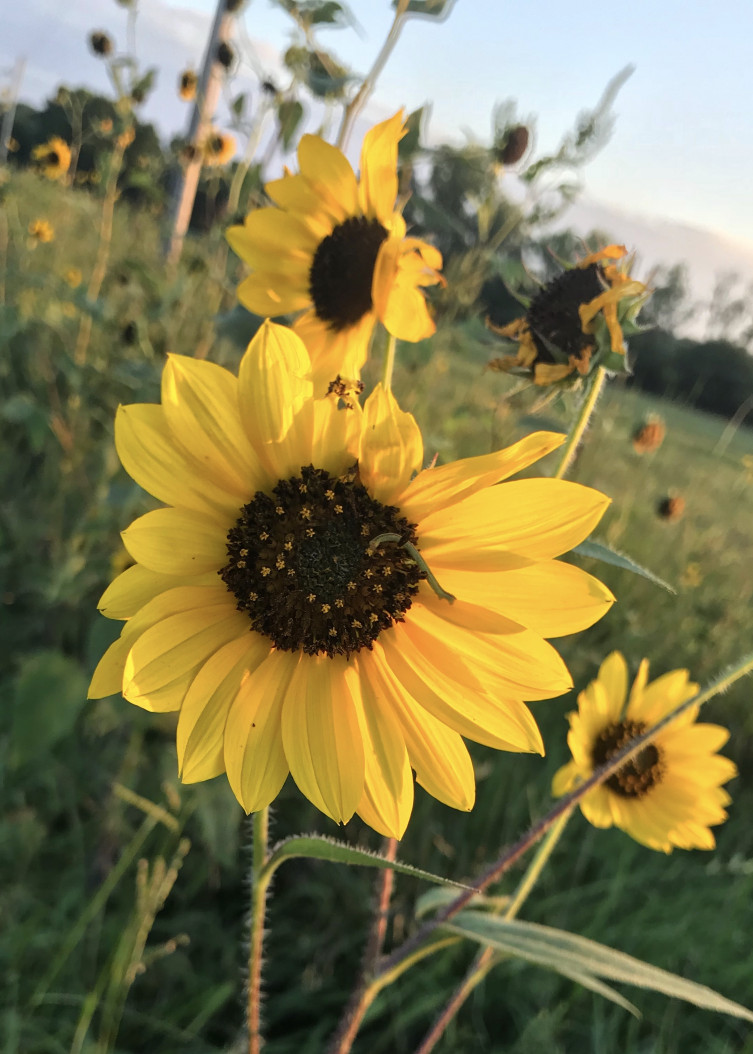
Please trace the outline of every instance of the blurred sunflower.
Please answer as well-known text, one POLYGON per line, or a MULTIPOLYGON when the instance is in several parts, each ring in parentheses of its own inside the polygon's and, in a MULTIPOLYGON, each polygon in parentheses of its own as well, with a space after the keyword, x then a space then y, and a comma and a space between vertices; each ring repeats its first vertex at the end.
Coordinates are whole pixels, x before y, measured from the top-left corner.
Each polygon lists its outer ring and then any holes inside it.
POLYGON ((70 167, 71 157, 70 148, 66 142, 59 137, 53 136, 45 143, 34 147, 31 154, 32 158, 43 175, 50 180, 59 180, 65 177, 70 167))
POLYGON ((226 771, 233 791, 248 813, 273 801, 290 772, 302 792, 324 813, 342 823, 356 812, 378 832, 401 837, 413 807, 412 768, 424 789, 446 804, 468 811, 475 796, 473 767, 461 735, 501 750, 544 752, 538 727, 523 701, 549 698, 568 690, 572 679, 556 650, 542 638, 577 632, 603 616, 614 598, 602 584, 580 569, 553 559, 587 537, 609 502, 595 490, 557 479, 527 479, 495 485, 560 445, 560 434, 535 433, 506 450, 420 472, 424 452, 417 424, 380 385, 362 407, 340 408, 337 395, 313 399, 309 354, 293 331, 266 322, 249 347, 237 376, 210 362, 172 355, 163 373, 162 404, 121 407, 115 422, 116 447, 124 467, 141 486, 169 505, 138 518, 122 535, 135 564, 111 583, 99 605, 106 616, 127 621, 120 637, 102 657, 89 688, 92 698, 118 693, 149 711, 180 711, 176 737, 182 780, 195 783, 226 771), (432 589, 426 565, 456 601, 432 589))
POLYGON ((636 331, 635 318, 649 292, 644 284, 630 277, 628 262, 616 263, 626 257, 627 251, 624 246, 611 245, 586 257, 544 286, 528 304, 526 314, 503 327, 489 326, 494 332, 518 343, 517 353, 492 360, 490 368, 507 372, 519 370, 533 373, 534 383, 542 386, 560 382, 574 374, 587 375, 597 363, 612 369, 624 369, 625 344, 624 333, 636 331))
MULTIPOLYGON (((728 817, 724 807, 732 800, 721 786, 737 774, 735 763, 716 754, 730 736, 726 729, 712 724, 695 724, 699 710, 698 706, 685 712, 603 784, 588 793, 580 802, 581 812, 595 827, 606 828, 616 825, 643 845, 669 853, 674 847, 712 849, 716 843, 709 827, 720 824, 728 817)), ((628 699, 626 662, 620 652, 613 652, 601 665, 598 676, 578 697, 578 711, 570 714, 568 741, 573 760, 559 770, 553 780, 553 794, 560 796, 573 789, 635 737, 656 724, 673 709, 697 693, 698 686, 689 681, 687 669, 674 670, 648 684, 648 661, 643 659, 628 699)))
POLYGON ((230 134, 221 132, 216 129, 210 129, 202 144, 202 152, 204 164, 208 166, 222 166, 228 164, 235 156, 237 145, 235 138, 230 134))
POLYGON ((440 282, 441 255, 436 249, 420 239, 406 237, 406 223, 395 207, 398 191, 397 166, 398 144, 404 133, 402 111, 368 131, 361 152, 359 180, 342 152, 316 135, 303 135, 298 146, 299 173, 266 184, 266 191, 278 208, 261 208, 248 215, 243 226, 230 227, 226 235, 234 251, 255 270, 238 287, 239 300, 251 311, 267 318, 303 311, 293 327, 305 342, 313 360, 316 392, 320 394, 337 374, 357 378, 366 359, 371 335, 378 319, 394 337, 414 343, 431 335, 435 329, 420 288, 440 282))
POLYGON ((187 101, 191 101, 195 100, 198 83, 198 78, 195 72, 191 69, 187 69, 182 72, 179 79, 179 95, 182 100, 187 101))
POLYGON ((42 219, 37 219, 30 222, 27 229, 29 234, 29 245, 33 248, 40 243, 49 243, 53 240, 55 235, 53 226, 46 220, 42 219))

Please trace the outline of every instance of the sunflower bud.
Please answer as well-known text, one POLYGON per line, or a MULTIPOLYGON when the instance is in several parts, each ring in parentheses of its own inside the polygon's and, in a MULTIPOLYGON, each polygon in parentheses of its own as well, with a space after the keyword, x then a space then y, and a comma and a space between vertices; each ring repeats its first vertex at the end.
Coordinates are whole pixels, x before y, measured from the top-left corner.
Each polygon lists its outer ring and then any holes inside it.
POLYGON ((226 42, 222 42, 217 46, 216 56, 216 60, 225 70, 229 70, 233 64, 235 57, 234 49, 226 42))
POLYGON ((505 131, 505 135, 495 147, 495 159, 505 166, 513 165, 520 161, 528 148, 530 137, 529 129, 524 125, 517 125, 505 131))
POLYGON ((113 43, 111 38, 105 33, 101 31, 93 31, 89 37, 89 45, 94 54, 100 57, 105 57, 111 54, 113 50, 113 43))
POLYGON ((193 101, 196 95, 198 80, 196 73, 190 69, 186 69, 181 75, 179 81, 179 97, 185 101, 193 101))
POLYGON ((660 418, 653 416, 637 428, 632 437, 632 443, 636 452, 640 454, 652 452, 660 447, 665 437, 666 431, 664 424, 660 418))
POLYGON ((685 512, 686 506, 685 500, 682 496, 676 495, 674 496, 667 496, 660 501, 657 507, 657 513, 659 517, 668 522, 675 522, 682 518, 685 512))

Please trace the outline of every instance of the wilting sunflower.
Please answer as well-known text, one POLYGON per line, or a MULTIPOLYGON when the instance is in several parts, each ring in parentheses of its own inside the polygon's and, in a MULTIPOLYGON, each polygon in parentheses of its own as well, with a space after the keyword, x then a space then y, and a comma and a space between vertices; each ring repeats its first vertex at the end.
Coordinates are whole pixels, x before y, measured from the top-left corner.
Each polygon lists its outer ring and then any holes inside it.
MULTIPOLYGON (((686 711, 604 783, 587 794, 579 803, 584 816, 596 827, 607 828, 616 825, 645 846, 669 853, 674 847, 710 849, 716 844, 710 828, 727 819, 725 808, 731 798, 721 786, 737 774, 734 763, 716 753, 730 737, 726 729, 716 725, 695 723, 699 707, 686 711)), ((689 681, 686 669, 673 670, 648 684, 648 661, 643 659, 629 695, 627 665, 620 652, 613 652, 601 665, 598 676, 578 697, 578 711, 570 714, 568 741, 573 760, 559 770, 553 780, 553 794, 566 794, 635 737, 655 725, 673 709, 697 693, 698 686, 689 681)))
POLYGON ((318 395, 337 374, 357 378, 365 361, 374 324, 378 318, 392 335, 405 341, 419 341, 435 332, 421 288, 440 282, 441 255, 435 248, 416 238, 407 238, 405 220, 395 208, 398 191, 397 166, 398 143, 404 133, 402 111, 368 131, 362 146, 359 180, 342 152, 316 135, 303 135, 298 146, 299 173, 266 184, 266 192, 279 208, 262 208, 249 214, 243 226, 231 227, 226 234, 231 246, 254 270, 238 287, 239 300, 254 313, 268 317, 304 311, 293 327, 303 339, 311 355, 318 395))
POLYGON ((45 143, 34 147, 32 151, 32 157, 42 174, 50 180, 59 180, 65 177, 70 167, 71 157, 70 148, 66 142, 59 137, 53 136, 45 143))
POLYGON ((574 633, 601 618, 614 598, 597 579, 554 558, 580 542, 599 520, 609 500, 591 488, 555 479, 525 479, 494 486, 559 446, 562 435, 537 432, 506 450, 422 471, 423 447, 417 424, 380 385, 362 407, 340 408, 338 396, 313 399, 309 354, 293 331, 267 322, 249 347, 236 377, 213 363, 173 355, 163 373, 161 405, 121 406, 116 421, 115 442, 124 467, 138 483, 168 506, 139 517, 122 535, 135 564, 111 583, 99 605, 107 617, 127 620, 121 635, 100 661, 89 689, 92 698, 118 693, 149 711, 180 711, 176 736, 182 780, 195 783, 225 772, 238 799, 249 813, 273 801, 290 772, 301 791, 325 814, 344 823, 356 812, 380 833, 402 836, 413 805, 413 769, 420 784, 437 799, 460 810, 473 807, 474 773, 462 736, 501 750, 544 752, 537 725, 523 701, 550 698, 569 689, 571 678, 557 651, 542 638, 574 633))
POLYGON ((500 329, 490 324, 495 333, 518 342, 517 354, 494 359, 489 365, 495 370, 532 372, 536 385, 548 385, 561 381, 575 373, 586 376, 598 363, 612 369, 623 369, 625 350, 624 333, 636 331, 635 318, 649 292, 644 284, 630 277, 625 246, 611 245, 586 257, 544 286, 530 302, 525 315, 500 329))
POLYGON ((235 156, 237 145, 235 138, 231 135, 211 128, 202 142, 202 152, 204 164, 208 166, 222 166, 229 163, 235 156))
POLYGON ((29 246, 33 248, 40 243, 49 243, 53 240, 55 235, 53 226, 47 220, 41 219, 37 219, 30 222, 28 226, 29 240, 29 246))

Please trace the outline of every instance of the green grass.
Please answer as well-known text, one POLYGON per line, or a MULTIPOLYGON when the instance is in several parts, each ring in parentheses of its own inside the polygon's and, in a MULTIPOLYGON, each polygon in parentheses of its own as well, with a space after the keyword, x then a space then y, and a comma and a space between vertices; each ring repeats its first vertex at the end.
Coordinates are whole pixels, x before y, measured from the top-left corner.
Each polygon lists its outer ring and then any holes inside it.
MULTIPOLYGON (((229 338, 211 344, 211 313, 230 309, 235 273, 217 234, 191 244, 177 276, 163 274, 155 219, 118 207, 110 267, 84 362, 72 359, 85 298, 64 283, 63 271, 77 265, 88 277, 96 250, 100 202, 24 175, 6 187, 0 340, 7 350, 0 361, 0 576, 0 676, 5 704, 0 754, 3 805, 0 833, 0 971, 4 977, 0 1043, 2 1053, 241 1051, 248 827, 224 780, 183 788, 175 779, 174 715, 149 715, 118 699, 84 703, 83 692, 92 667, 117 628, 96 614, 96 599, 122 560, 117 532, 147 504, 119 469, 110 438, 117 403, 156 400, 165 352, 203 353, 232 367, 241 351, 229 338), (139 931, 155 907, 154 867, 173 861, 182 837, 192 843, 147 940, 144 972, 130 969, 140 957, 139 931), (55 242, 28 249, 25 226, 39 215, 56 227, 55 242), (125 799, 123 786, 146 800, 125 799)), ((674 596, 622 570, 586 562, 615 592, 619 602, 601 624, 560 644, 579 688, 592 676, 605 653, 618 646, 634 668, 646 654, 655 673, 686 664, 701 683, 751 649, 753 567, 746 557, 753 535, 753 486, 740 459, 753 451, 753 432, 742 429, 716 454, 725 422, 612 386, 607 391, 571 477, 608 492, 614 502, 597 535, 674 584, 674 596), (660 451, 640 458, 629 443, 634 426, 651 410, 663 414, 669 433, 660 451), (686 497, 686 516, 672 525, 657 518, 656 503, 672 489, 686 497)), ((729 822, 719 829, 716 853, 655 854, 615 831, 597 832, 576 814, 522 917, 571 929, 704 983, 743 1003, 751 1001, 750 939, 753 934, 753 771, 750 684, 744 681, 708 706, 706 717, 731 727, 728 753, 740 767, 729 822)), ((453 1023, 439 1049, 460 1054, 629 1051, 633 1054, 729 1054, 753 1050, 748 1026, 643 992, 626 991, 644 1012, 643 1020, 532 966, 507 963, 490 975, 453 1023)), ((299 860, 278 872, 269 915, 265 1016, 270 1054, 313 1054, 324 1049, 357 969, 373 879, 370 872, 299 860)), ((551 405, 532 421, 530 392, 509 397, 511 379, 484 371, 488 337, 473 326, 439 333, 434 343, 401 348, 394 390, 423 426, 427 455, 446 459, 486 452, 534 426, 565 428, 565 416, 551 405)), ((549 753, 544 760, 474 747, 479 801, 470 816, 443 808, 420 791, 400 858, 459 879, 468 878, 547 809, 551 776, 566 757, 565 732, 572 697, 534 705, 549 753)), ((375 1005, 355 1049, 372 1054, 409 1053, 472 957, 472 948, 460 948, 409 973, 375 1005)), ((380 840, 355 821, 339 832, 287 784, 274 809, 273 836, 318 829, 377 849, 380 840)), ((392 919, 393 939, 412 931, 412 903, 425 888, 414 880, 398 879, 392 919)))

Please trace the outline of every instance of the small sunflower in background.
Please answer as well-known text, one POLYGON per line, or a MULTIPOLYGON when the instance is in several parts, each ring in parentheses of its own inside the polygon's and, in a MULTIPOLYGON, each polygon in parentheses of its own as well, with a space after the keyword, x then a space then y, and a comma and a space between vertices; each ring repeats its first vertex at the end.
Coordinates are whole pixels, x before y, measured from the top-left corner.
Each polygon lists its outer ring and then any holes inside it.
POLYGON ((180 98, 186 101, 191 101, 195 100, 198 83, 198 78, 196 72, 188 68, 180 74, 178 89, 180 98))
POLYGON ((544 752, 540 732, 525 703, 567 692, 572 680, 558 652, 543 638, 575 633, 603 617, 614 597, 587 572, 554 559, 587 537, 609 504, 604 494, 571 482, 545 478, 508 480, 562 443, 559 433, 534 433, 508 449, 422 471, 423 445, 416 421, 379 385, 366 401, 342 408, 338 395, 314 399, 307 348, 291 330, 266 322, 243 356, 238 377, 211 362, 171 355, 163 374, 161 405, 121 406, 114 426, 117 451, 129 475, 166 506, 139 517, 121 536, 135 564, 115 580, 99 602, 103 615, 126 621, 120 637, 102 657, 89 688, 93 698, 122 692, 128 701, 154 712, 179 711, 176 746, 183 781, 200 782, 224 772, 247 813, 264 808, 277 796, 289 772, 304 795, 333 820, 346 823, 355 812, 382 834, 402 837, 413 805, 413 775, 432 796, 457 809, 470 810, 476 793, 473 766, 462 736, 500 750, 544 752))
POLYGON ((405 131, 402 111, 368 131, 363 141, 358 180, 344 153, 316 135, 303 135, 298 146, 299 172, 265 184, 267 193, 277 207, 259 209, 247 215, 244 225, 227 230, 229 244, 254 272, 237 287, 241 303, 259 316, 272 317, 303 311, 293 326, 311 353, 318 395, 337 374, 357 378, 366 360, 373 328, 379 320, 394 337, 415 343, 436 331, 421 288, 440 283, 441 253, 426 242, 407 236, 405 220, 395 209, 398 192, 397 164, 398 144, 405 131))
POLYGON ((69 170, 71 161, 71 151, 69 146, 61 137, 53 136, 45 143, 34 147, 31 154, 32 158, 40 172, 48 179, 54 181, 64 179, 69 170))
POLYGON ((490 368, 507 372, 531 373, 535 384, 544 386, 589 374, 598 364, 612 370, 625 370, 625 335, 638 331, 634 319, 649 294, 646 286, 630 276, 625 246, 611 245, 587 256, 542 287, 528 303, 525 315, 503 327, 489 326, 498 335, 518 343, 515 354, 498 358, 489 363, 490 368))
POLYGON ((658 517, 667 522, 677 522, 684 516, 686 509, 686 501, 681 495, 673 494, 661 499, 657 505, 656 510, 658 517))
POLYGON ((650 453, 658 449, 662 444, 666 435, 666 428, 661 418, 657 415, 652 415, 633 432, 631 443, 636 453, 641 454, 650 453))
POLYGON ((32 249, 38 244, 43 243, 49 243, 53 241, 55 236, 54 228, 47 220, 41 219, 35 219, 29 223, 27 230, 29 235, 29 244, 32 249))
POLYGON ((201 148, 204 165, 212 167, 224 166, 232 161, 236 153, 237 145, 235 138, 231 135, 211 128, 203 141, 201 148))
MULTIPOLYGON (((721 824, 728 817, 724 807, 732 800, 722 786, 738 773, 733 761, 716 754, 730 736, 725 728, 710 724, 695 724, 700 709, 694 706, 672 722, 610 778, 587 794, 579 803, 584 817, 597 828, 619 827, 644 846, 669 853, 673 848, 712 849, 716 843, 710 827, 721 824)), ((699 686, 689 681, 687 669, 673 670, 648 684, 648 660, 643 660, 628 697, 628 671, 624 657, 616 650, 603 661, 597 677, 578 697, 578 710, 569 715, 568 745, 573 759, 558 771, 552 783, 555 796, 567 794, 636 737, 660 722, 669 712, 696 694, 699 686)))

